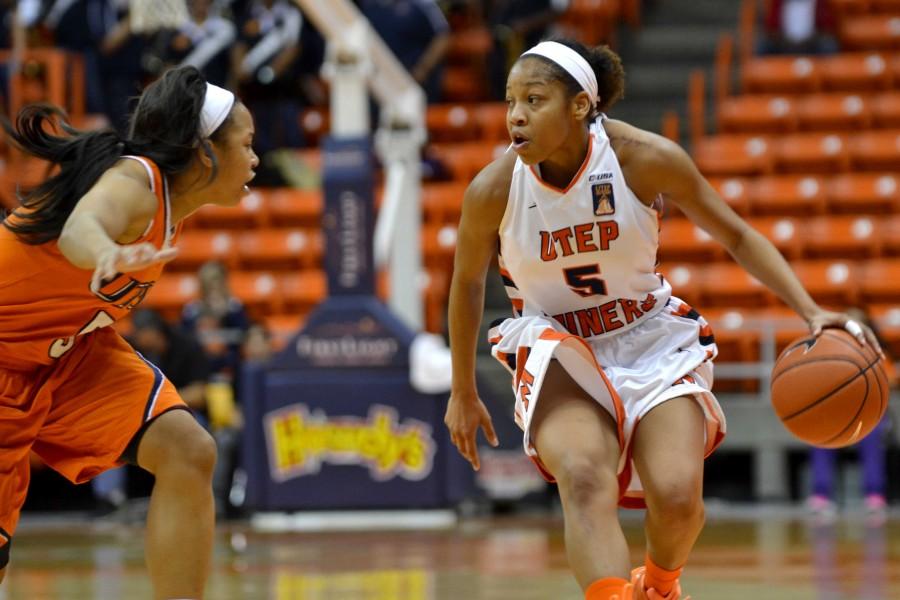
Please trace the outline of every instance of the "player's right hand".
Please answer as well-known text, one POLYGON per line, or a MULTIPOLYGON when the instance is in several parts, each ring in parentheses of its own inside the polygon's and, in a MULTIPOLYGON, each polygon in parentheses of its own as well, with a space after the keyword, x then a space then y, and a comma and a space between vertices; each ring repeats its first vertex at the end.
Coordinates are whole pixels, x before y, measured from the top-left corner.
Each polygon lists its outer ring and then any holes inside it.
POLYGON ((495 447, 499 445, 490 415, 477 393, 462 393, 456 392, 451 394, 444 421, 450 433, 452 443, 456 446, 461 455, 471 463, 475 471, 480 469, 480 461, 477 448, 477 434, 479 426, 483 429, 486 437, 490 444, 495 447))
POLYGON ((117 274, 141 270, 155 264, 168 262, 175 258, 179 252, 173 247, 160 250, 151 243, 145 242, 140 244, 128 245, 115 244, 98 256, 91 283, 92 292, 98 292, 105 283, 116 277, 117 274))

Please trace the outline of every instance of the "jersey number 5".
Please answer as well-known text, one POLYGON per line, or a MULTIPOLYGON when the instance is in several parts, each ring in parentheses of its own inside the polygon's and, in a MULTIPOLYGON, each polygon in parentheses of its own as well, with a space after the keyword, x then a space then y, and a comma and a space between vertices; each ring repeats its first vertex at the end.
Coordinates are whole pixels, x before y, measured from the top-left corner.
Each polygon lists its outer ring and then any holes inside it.
POLYGON ((54 359, 59 358, 67 352, 74 346, 75 340, 78 335, 83 335, 100 328, 113 324, 114 320, 109 314, 100 309, 95 315, 76 335, 58 339, 53 342, 50 347, 49 352, 50 357, 54 359))
POLYGON ((596 295, 607 295, 607 288, 604 280, 596 276, 601 274, 600 266, 597 264, 568 268, 563 270, 566 282, 572 291, 580 296, 585 297, 596 295))

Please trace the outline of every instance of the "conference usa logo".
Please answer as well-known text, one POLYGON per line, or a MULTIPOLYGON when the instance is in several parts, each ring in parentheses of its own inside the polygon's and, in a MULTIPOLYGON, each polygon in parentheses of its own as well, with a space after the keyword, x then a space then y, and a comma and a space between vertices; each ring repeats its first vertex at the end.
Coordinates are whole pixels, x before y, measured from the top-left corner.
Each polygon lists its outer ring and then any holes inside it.
POLYGON ((268 413, 264 418, 271 476, 274 481, 283 482, 293 478, 319 473, 323 464, 355 465, 368 469, 370 476, 377 481, 386 481, 396 477, 416 481, 426 478, 432 471, 436 445, 430 425, 414 419, 407 419, 400 423, 396 410, 391 407, 376 404, 370 407, 367 417, 355 416, 329 416, 321 409, 310 410, 306 404, 295 404, 268 413))

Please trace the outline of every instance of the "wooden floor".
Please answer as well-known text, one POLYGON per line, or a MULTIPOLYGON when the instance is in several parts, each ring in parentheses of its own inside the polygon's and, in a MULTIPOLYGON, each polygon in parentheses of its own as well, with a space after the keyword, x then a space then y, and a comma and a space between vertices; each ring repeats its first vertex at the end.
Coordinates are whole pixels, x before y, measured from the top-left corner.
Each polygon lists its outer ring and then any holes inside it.
MULTIPOLYGON (((582 597, 567 568, 559 519, 553 516, 463 520, 453 527, 421 532, 260 533, 246 524, 220 526, 216 540, 215 565, 208 589, 207 599, 340 600, 513 600, 578 599, 582 597)), ((813 525, 794 512, 749 510, 712 515, 700 539, 682 581, 694 600, 900 600, 900 519, 897 514, 883 526, 867 526, 861 518, 846 517, 833 525, 813 525)), ((143 564, 141 529, 108 522, 50 521, 24 521, 17 535, 7 579, 0 587, 0 600, 114 600, 151 598, 150 587, 143 564)), ((624 524, 635 562, 643 556, 641 521, 631 513, 624 524)))

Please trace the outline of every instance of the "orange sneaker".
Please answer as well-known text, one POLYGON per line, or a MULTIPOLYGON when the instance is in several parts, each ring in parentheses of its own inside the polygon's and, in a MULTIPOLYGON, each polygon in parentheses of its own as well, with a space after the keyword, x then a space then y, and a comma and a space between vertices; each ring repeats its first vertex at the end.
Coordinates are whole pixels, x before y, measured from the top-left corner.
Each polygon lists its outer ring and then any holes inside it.
POLYGON ((633 595, 633 600, 691 600, 689 596, 682 598, 680 584, 676 581, 672 590, 666 595, 662 595, 653 588, 645 589, 644 583, 645 567, 641 566, 632 570, 631 577, 631 582, 634 588, 633 595))
POLYGON ((595 598, 602 598, 605 600, 637 600, 637 596, 634 595, 634 589, 632 583, 626 583, 619 589, 613 592, 609 587, 602 588, 598 588, 592 585, 587 591, 585 597, 588 600, 595 598))

